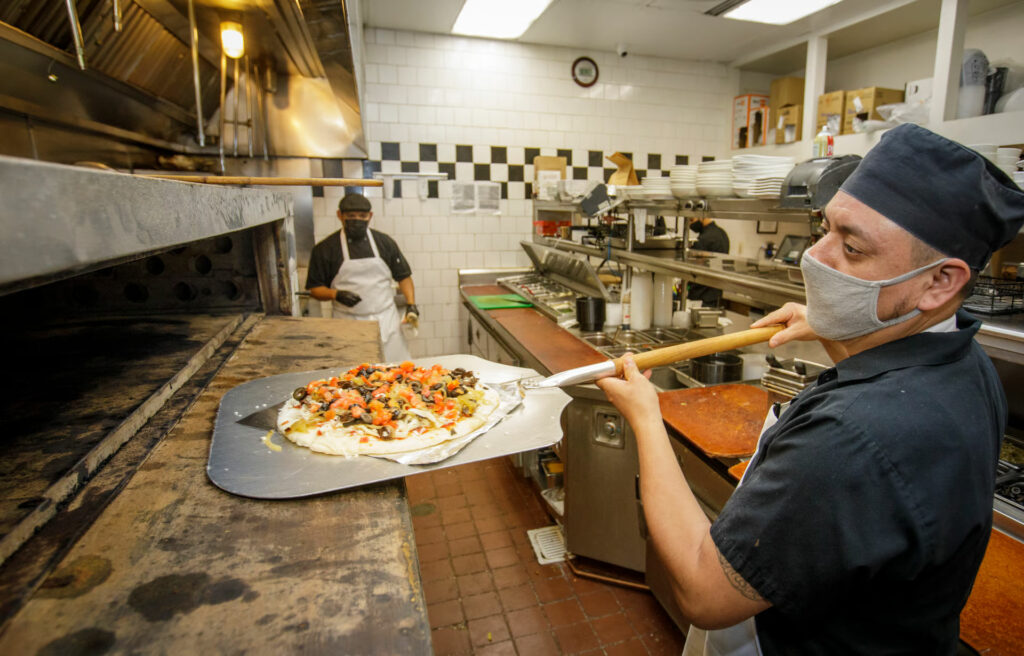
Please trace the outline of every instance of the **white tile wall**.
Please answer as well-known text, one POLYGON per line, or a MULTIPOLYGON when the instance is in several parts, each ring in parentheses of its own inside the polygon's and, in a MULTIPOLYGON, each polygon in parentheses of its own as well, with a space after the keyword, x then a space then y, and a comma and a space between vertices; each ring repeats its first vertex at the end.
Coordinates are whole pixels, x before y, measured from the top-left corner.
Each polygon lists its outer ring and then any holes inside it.
MULTIPOLYGON (((522 148, 539 147, 543 154, 555 155, 557 149, 571 149, 575 166, 587 166, 587 150, 632 152, 639 169, 649 153, 662 154, 662 169, 671 168, 676 154, 687 154, 693 164, 703 156, 728 157, 730 101, 740 88, 739 73, 721 64, 631 56, 623 61, 613 53, 585 52, 574 49, 376 29, 365 30, 365 110, 363 117, 371 160, 381 160, 381 142, 399 142, 402 161, 419 161, 418 143, 437 143, 438 162, 455 162, 455 145, 471 145, 475 162, 490 162, 490 146, 509 146, 509 164, 526 164, 525 181, 532 180, 532 166, 523 161, 522 148), (590 55, 600 66, 600 79, 586 90, 571 81, 570 64, 580 55, 590 55)), ((373 226, 395 238, 412 266, 422 320, 420 335, 410 345, 415 358, 456 352, 461 349, 457 278, 458 268, 529 266, 518 241, 530 238, 532 227, 531 202, 522 200, 502 200, 500 217, 453 215, 449 212, 450 181, 439 185, 439 199, 418 200, 413 183, 403 184, 403 195, 413 198, 388 199, 375 190, 368 192, 374 207, 373 226)), ((328 188, 322 203, 317 204, 317 239, 338 228, 334 214, 342 190, 328 188)), ((456 165, 456 180, 473 180, 473 164, 456 165)), ((384 161, 383 170, 397 169, 398 162, 384 161)), ((518 192, 524 183, 511 183, 518 192)))

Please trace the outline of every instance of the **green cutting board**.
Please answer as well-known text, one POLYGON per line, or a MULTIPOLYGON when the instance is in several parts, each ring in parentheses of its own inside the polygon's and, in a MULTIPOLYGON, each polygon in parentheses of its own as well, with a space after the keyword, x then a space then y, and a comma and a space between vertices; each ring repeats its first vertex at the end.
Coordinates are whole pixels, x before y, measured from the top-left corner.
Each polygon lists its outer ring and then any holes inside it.
POLYGON ((510 293, 509 294, 487 295, 477 295, 469 297, 470 301, 479 309, 484 310, 512 308, 525 308, 532 307, 532 304, 518 294, 510 293))

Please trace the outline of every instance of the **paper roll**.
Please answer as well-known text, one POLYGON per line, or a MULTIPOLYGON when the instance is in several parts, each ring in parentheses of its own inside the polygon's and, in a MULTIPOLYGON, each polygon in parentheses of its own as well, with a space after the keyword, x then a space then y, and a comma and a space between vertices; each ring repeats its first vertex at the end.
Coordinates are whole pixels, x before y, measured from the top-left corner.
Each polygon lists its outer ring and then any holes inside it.
POLYGON ((663 274, 655 274, 653 281, 653 325, 660 327, 667 327, 671 326, 673 309, 672 305, 673 297, 674 276, 663 274))
POLYGON ((645 330, 651 327, 652 311, 652 301, 653 281, 651 273, 635 269, 633 273, 630 303, 632 304, 630 310, 631 316, 630 323, 633 330, 645 330))

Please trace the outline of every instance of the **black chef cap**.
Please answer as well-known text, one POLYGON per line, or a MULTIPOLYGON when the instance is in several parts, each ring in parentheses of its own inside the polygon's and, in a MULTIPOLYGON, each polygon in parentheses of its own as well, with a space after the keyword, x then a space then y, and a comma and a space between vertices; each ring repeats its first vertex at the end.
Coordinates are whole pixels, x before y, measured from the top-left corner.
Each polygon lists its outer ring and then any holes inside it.
POLYGON ((978 153, 917 125, 903 124, 885 133, 841 186, 842 190, 874 209, 944 255, 963 259, 972 269, 983 270, 994 251, 1006 245, 1017 235, 1024 221, 1024 192, 1004 172, 978 153))
POLYGON ((339 211, 343 212, 369 212, 372 208, 370 201, 366 197, 361 194, 355 193, 347 193, 339 202, 339 211))

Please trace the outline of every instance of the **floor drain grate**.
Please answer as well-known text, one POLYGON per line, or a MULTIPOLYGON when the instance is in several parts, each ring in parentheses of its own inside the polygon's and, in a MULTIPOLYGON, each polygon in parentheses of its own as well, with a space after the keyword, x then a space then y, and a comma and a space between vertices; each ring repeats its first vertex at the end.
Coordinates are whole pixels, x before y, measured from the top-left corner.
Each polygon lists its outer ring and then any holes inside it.
POLYGON ((537 558, 539 564, 546 565, 564 561, 566 553, 564 538, 560 526, 556 525, 538 529, 528 530, 527 534, 537 558))

